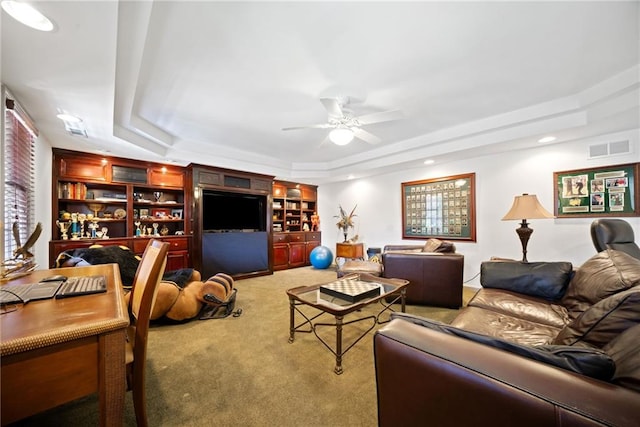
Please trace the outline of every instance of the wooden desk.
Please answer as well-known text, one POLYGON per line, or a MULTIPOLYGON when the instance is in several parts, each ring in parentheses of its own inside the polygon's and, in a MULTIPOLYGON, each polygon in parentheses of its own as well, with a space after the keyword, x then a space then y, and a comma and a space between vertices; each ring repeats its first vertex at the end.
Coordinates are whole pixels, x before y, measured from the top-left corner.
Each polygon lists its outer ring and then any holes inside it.
POLYGON ((53 274, 62 274, 67 276, 104 275, 107 279, 107 293, 59 299, 32 301, 13 312, 0 315, 1 421, 4 425, 96 392, 99 392, 100 426, 122 426, 126 388, 125 369, 125 338, 129 319, 117 263, 116 264, 34 271, 31 275, 14 280, 8 283, 31 283, 53 274))
POLYGON ((336 243, 336 258, 345 258, 360 259, 364 259, 364 243, 336 243))

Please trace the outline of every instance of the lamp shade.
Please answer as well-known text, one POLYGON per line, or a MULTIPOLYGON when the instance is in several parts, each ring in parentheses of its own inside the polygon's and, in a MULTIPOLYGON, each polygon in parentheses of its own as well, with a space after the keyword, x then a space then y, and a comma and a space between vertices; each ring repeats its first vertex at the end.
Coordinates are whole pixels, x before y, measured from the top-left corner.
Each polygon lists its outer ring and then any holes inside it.
POLYGON ((545 209, 539 202, 536 195, 525 194, 519 196, 515 196, 512 207, 502 219, 503 220, 516 220, 533 219, 554 218, 554 216, 545 209))
POLYGON ((352 130, 348 128, 340 127, 341 128, 336 128, 332 130, 329 134, 329 138, 334 144, 339 145, 346 145, 352 141, 354 137, 354 134, 352 130))

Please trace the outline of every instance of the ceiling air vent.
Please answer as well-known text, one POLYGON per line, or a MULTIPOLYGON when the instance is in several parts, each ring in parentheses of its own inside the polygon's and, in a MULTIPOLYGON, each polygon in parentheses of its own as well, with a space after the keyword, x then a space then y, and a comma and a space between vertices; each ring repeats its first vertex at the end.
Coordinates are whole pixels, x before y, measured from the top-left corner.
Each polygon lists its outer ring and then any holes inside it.
POLYGON ((619 141, 599 144, 589 145, 589 158, 596 158, 614 155, 627 154, 631 152, 630 142, 627 140, 623 141, 619 141))

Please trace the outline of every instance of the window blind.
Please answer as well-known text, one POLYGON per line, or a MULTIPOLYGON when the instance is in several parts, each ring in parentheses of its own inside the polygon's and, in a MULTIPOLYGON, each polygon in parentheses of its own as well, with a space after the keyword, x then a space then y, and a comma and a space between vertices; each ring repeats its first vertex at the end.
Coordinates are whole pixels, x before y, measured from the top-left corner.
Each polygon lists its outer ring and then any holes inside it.
POLYGON ((20 244, 24 244, 31 232, 35 229, 34 202, 34 172, 36 131, 27 115, 13 99, 5 98, 5 113, 4 194, 5 217, 4 222, 5 226, 4 235, 4 259, 12 258, 14 250, 18 247, 13 234, 13 224, 17 222, 19 230, 20 244))

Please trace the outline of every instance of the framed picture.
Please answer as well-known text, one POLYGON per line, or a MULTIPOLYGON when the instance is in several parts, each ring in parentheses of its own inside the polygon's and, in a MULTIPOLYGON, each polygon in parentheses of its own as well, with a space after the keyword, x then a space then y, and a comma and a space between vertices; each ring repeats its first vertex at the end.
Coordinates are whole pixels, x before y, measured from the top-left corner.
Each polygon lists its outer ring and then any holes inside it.
POLYGON ((172 209, 171 211, 171 215, 173 219, 182 219, 183 217, 183 210, 181 209, 172 209))
POLYGON ((557 218, 603 216, 640 216, 640 177, 640 163, 633 163, 557 172, 554 173, 554 204, 555 214, 557 218))
POLYGON ((139 208, 139 218, 142 219, 147 219, 149 216, 149 209, 145 208, 141 208, 140 210, 139 208))
POLYGON ((457 240, 476 241, 475 214, 475 173, 424 180, 402 183, 402 213, 403 239, 415 239, 438 238, 450 240, 457 240))
POLYGON ((171 210, 170 209, 160 208, 155 208, 151 209, 151 216, 156 219, 168 219, 169 215, 171 214, 171 210))

